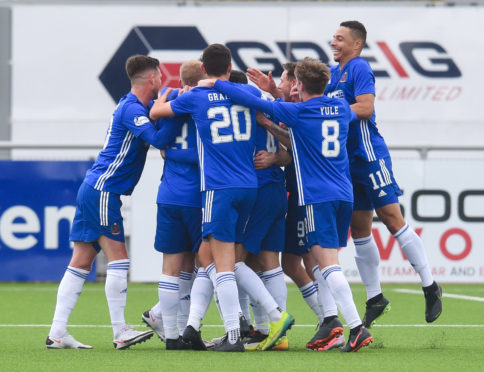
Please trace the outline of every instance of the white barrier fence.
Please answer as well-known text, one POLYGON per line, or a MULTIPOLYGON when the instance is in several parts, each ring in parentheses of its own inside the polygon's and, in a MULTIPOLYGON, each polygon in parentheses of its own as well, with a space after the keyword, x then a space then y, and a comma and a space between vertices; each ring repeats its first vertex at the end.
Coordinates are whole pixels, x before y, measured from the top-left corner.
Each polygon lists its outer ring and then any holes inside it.
MULTIPOLYGON (((435 279, 441 282, 458 283, 484 283, 484 158, 448 159, 443 157, 438 159, 410 159, 402 157, 393 157, 393 167, 396 178, 404 193, 400 200, 406 219, 422 238, 425 246, 435 279)), ((131 280, 139 282, 157 281, 161 272, 162 255, 155 251, 153 246, 156 223, 156 194, 162 170, 162 162, 158 156, 153 156, 148 159, 143 176, 132 197, 131 204, 131 280)), ((373 233, 381 254, 380 273, 382 282, 418 282, 418 277, 405 258, 398 244, 382 223, 375 222, 373 233)), ((346 276, 351 283, 361 281, 354 260, 354 246, 350 238, 347 248, 340 250, 340 260, 346 276)))

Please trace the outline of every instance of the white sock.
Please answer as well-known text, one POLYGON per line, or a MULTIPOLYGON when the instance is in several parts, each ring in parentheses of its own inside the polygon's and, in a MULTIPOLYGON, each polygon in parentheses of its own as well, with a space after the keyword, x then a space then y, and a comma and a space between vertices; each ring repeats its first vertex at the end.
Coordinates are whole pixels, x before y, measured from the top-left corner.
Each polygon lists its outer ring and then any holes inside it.
POLYGON ((376 296, 382 292, 380 283, 379 272, 380 254, 372 234, 369 237, 353 239, 356 251, 355 260, 363 283, 366 289, 367 295, 367 300, 376 296))
POLYGON ((249 304, 250 300, 249 299, 249 295, 239 286, 238 285, 239 302, 241 309, 242 313, 246 320, 249 325, 251 324, 251 316, 249 304))
POLYGON ((318 302, 322 310, 323 318, 331 316, 338 316, 338 310, 337 305, 333 296, 326 282, 323 278, 319 269, 319 266, 316 265, 312 270, 314 275, 318 282, 318 302))
POLYGON ((67 334, 67 325, 69 317, 77 302, 82 290, 86 278, 90 271, 68 266, 58 288, 56 306, 52 325, 48 336, 55 338, 61 338, 67 334))
POLYGON ((263 306, 269 316, 270 320, 274 322, 280 320, 282 315, 281 311, 277 308, 279 307, 257 274, 243 262, 237 262, 235 265, 235 274, 238 285, 244 289, 251 297, 254 301, 263 306))
POLYGON ((208 276, 212 283, 214 289, 213 290, 213 295, 214 301, 219 312, 220 316, 223 322, 223 314, 221 309, 219 300, 217 292, 216 277, 216 271, 215 264, 213 263, 206 267, 206 272, 208 276))
POLYGON ((160 302, 158 301, 156 305, 151 309, 152 312, 154 317, 157 319, 162 319, 162 311, 160 302))
POLYGON ((282 268, 280 266, 276 268, 268 271, 263 272, 263 281, 265 286, 276 302, 280 308, 284 311, 286 310, 287 296, 287 289, 282 268))
POLYGON ((217 292, 221 310, 223 315, 223 319, 226 332, 240 328, 239 323, 239 309, 237 285, 235 278, 234 272, 227 271, 229 272, 218 272, 216 275, 216 290, 217 292))
POLYGON ((309 283, 299 288, 304 300, 317 316, 320 323, 322 322, 324 318, 322 310, 318 302, 318 289, 313 282, 309 282, 309 283))
POLYGON ((331 265, 321 269, 321 275, 326 282, 337 304, 338 308, 350 329, 352 329, 362 324, 362 323, 353 300, 352 292, 348 283, 342 272, 341 266, 337 265, 331 265))
MULTIPOLYGON (((268 334, 270 329, 269 324, 269 318, 265 310, 262 305, 258 304, 252 299, 251 302, 252 311, 254 318, 254 327, 259 331, 264 334, 268 334)), ((255 274, 262 278, 262 273, 260 271, 255 274)))
POLYGON ((210 304, 213 293, 213 285, 204 268, 199 268, 191 290, 190 312, 187 324, 192 326, 196 331, 199 331, 201 323, 201 321, 204 317, 207 311, 210 304))
POLYGON ((111 321, 113 329, 114 339, 118 338, 125 324, 124 311, 126 305, 127 293, 127 277, 130 263, 130 259, 122 259, 109 262, 107 266, 107 270, 105 288, 106 297, 110 313, 111 321))
POLYGON ((179 290, 179 304, 177 318, 177 325, 180 335, 182 335, 185 329, 187 322, 190 310, 190 297, 191 289, 193 281, 193 277, 192 273, 180 271, 179 290))
POLYGON ((410 226, 407 223, 403 228, 398 231, 394 236, 399 243, 404 253, 412 266, 420 276, 422 282, 422 286, 425 287, 430 286, 434 280, 430 270, 424 246, 422 240, 410 226))
POLYGON ((170 276, 163 274, 160 277, 158 288, 159 301, 162 312, 162 319, 166 339, 178 339, 179 335, 177 327, 177 317, 179 302, 179 277, 170 276))

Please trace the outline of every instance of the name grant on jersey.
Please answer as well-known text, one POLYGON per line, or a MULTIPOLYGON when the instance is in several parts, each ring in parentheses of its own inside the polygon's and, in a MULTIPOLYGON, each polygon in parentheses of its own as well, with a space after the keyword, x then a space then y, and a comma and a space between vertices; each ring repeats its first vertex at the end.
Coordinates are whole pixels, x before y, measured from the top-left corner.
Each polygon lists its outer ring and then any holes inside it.
POLYGON ((219 101, 228 100, 229 98, 223 94, 221 93, 214 92, 212 93, 208 93, 208 97, 209 101, 219 101))

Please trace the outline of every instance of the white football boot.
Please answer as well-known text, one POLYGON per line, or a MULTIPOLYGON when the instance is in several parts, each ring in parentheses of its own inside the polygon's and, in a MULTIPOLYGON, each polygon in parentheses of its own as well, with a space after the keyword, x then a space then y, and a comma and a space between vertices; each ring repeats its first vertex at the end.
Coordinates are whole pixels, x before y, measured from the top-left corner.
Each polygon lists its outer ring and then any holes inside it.
POLYGON ((142 321, 155 332, 160 339, 161 341, 165 342, 165 337, 162 319, 160 318, 156 318, 154 315, 152 310, 146 310, 142 315, 142 321))
POLYGON ((56 338, 48 336, 46 340, 46 347, 49 349, 92 349, 92 346, 83 344, 77 341, 74 337, 69 334, 65 336, 60 338, 56 338))
POLYGON ((153 336, 153 331, 137 331, 133 329, 128 326, 126 326, 118 337, 113 342, 115 349, 125 349, 135 344, 141 343, 147 340, 153 336))

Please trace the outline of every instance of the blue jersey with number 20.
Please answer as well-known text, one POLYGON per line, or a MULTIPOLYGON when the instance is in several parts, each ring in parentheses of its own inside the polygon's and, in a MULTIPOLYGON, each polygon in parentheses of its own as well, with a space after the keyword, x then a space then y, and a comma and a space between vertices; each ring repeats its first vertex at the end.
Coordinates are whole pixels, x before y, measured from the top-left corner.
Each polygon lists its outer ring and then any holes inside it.
MULTIPOLYGON (((171 102, 171 108, 176 115, 191 114, 197 128, 198 138, 198 147, 201 182, 201 191, 229 188, 257 188, 258 184, 253 159, 255 147, 255 135, 256 125, 255 110, 236 104, 226 96, 215 89, 210 87, 197 87, 186 93, 182 94, 171 102)), ((246 84, 228 83, 236 85, 247 94, 260 97, 262 93, 256 88, 246 84)))

